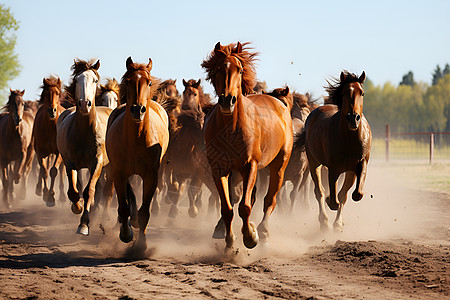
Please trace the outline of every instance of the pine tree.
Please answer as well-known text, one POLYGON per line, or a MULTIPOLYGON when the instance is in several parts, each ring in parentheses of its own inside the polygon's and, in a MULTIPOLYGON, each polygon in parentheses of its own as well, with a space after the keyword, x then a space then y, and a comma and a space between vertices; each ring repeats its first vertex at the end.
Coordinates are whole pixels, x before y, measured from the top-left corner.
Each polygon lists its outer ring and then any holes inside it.
POLYGON ((436 85, 439 80, 440 79, 444 76, 443 75, 439 65, 437 65, 433 75, 432 81, 432 85, 436 85))

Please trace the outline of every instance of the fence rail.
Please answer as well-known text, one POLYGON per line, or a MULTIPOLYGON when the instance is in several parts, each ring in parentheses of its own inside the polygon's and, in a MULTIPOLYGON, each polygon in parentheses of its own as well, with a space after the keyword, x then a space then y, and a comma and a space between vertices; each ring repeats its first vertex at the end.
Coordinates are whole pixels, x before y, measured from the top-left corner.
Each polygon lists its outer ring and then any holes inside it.
POLYGON ((404 159, 413 159, 417 157, 424 158, 424 154, 428 156, 427 158, 430 164, 432 164, 436 158, 437 153, 439 159, 450 159, 450 132, 413 132, 409 133, 401 132, 390 132, 390 127, 387 123, 385 133, 385 158, 388 163, 392 158, 393 147, 394 148, 398 158, 402 154, 404 159), (401 144, 405 144, 402 147, 401 144))

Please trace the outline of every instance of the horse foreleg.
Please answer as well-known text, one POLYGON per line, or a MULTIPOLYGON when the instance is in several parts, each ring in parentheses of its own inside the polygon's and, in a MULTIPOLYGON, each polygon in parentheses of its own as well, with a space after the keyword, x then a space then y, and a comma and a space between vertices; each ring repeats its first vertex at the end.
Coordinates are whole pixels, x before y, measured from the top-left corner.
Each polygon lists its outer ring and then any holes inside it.
POLYGON ((78 226, 77 233, 84 235, 89 235, 89 231, 90 213, 91 207, 94 203, 94 199, 95 195, 96 185, 101 174, 102 168, 102 158, 100 157, 97 162, 93 169, 90 169, 90 177, 87 185, 83 192, 84 206, 84 211, 81 217, 80 221, 80 225, 78 226))
POLYGON ((22 151, 18 160, 17 159, 14 165, 13 179, 15 184, 18 184, 23 173, 24 165, 25 167, 26 156, 26 152, 24 151, 22 151))
POLYGON ((177 176, 168 186, 168 191, 167 196, 171 198, 170 204, 171 202, 171 207, 169 211, 169 218, 173 219, 177 217, 179 213, 178 206, 179 201, 182 196, 183 196, 185 190, 186 180, 188 179, 183 176, 177 176))
POLYGON ((8 164, 4 165, 2 165, 2 176, 3 194, 3 200, 5 207, 10 208, 11 208, 11 205, 8 199, 8 195, 9 185, 7 170, 8 168, 8 164))
POLYGON ((336 187, 337 189, 337 181, 339 177, 340 174, 329 168, 328 174, 329 180, 329 185, 330 195, 326 198, 326 202, 330 209, 333 210, 338 210, 339 206, 339 202, 337 198, 336 187))
POLYGON ((106 180, 103 191, 103 196, 105 203, 102 216, 101 225, 104 229, 106 224, 102 224, 108 222, 110 218, 110 206, 112 201, 114 189, 114 186, 109 173, 107 172, 106 176, 106 180))
POLYGON ((202 182, 199 176, 194 176, 189 185, 188 192, 189 204, 189 208, 188 213, 191 218, 195 218, 198 214, 198 209, 197 204, 199 200, 197 199, 201 198, 201 192, 202 182))
POLYGON ((310 172, 312 179, 314 183, 314 193, 319 205, 319 216, 318 218, 320 223, 320 227, 322 230, 326 230, 330 228, 328 221, 328 217, 325 209, 325 205, 324 190, 322 185, 321 176, 321 166, 314 162, 309 161, 310 168, 310 172))
POLYGON ((249 221, 249 219, 254 202, 252 198, 252 193, 256 182, 257 174, 257 161, 251 161, 245 168, 241 173, 243 177, 243 196, 240 202, 239 207, 239 214, 243 222, 242 230, 243 236, 244 245, 248 248, 254 248, 258 244, 259 240, 258 232, 257 232, 255 224, 249 221))
POLYGON ((58 171, 59 170, 57 170, 60 165, 62 161, 62 156, 57 153, 52 167, 50 170, 50 177, 51 179, 50 186, 47 197, 45 200, 48 206, 54 206, 55 204, 55 199, 54 194, 55 196, 54 187, 55 181, 58 171))
POLYGON ((119 236, 120 240, 125 243, 132 241, 133 237, 133 231, 131 227, 129 219, 130 215, 130 208, 127 199, 127 190, 132 189, 130 184, 128 183, 127 179, 128 178, 118 174, 113 175, 114 186, 116 191, 118 202, 118 211, 119 221, 121 224, 119 236))
POLYGON ((72 202, 71 209, 74 214, 79 214, 81 213, 83 208, 80 202, 79 191, 78 193, 77 184, 77 171, 72 169, 70 169, 66 164, 66 171, 68 179, 68 190, 67 194, 70 201, 72 202))
POLYGON ((347 195, 349 190, 352 186, 353 185, 356 178, 355 174, 352 172, 346 172, 345 175, 345 179, 342 187, 338 194, 339 204, 340 202, 339 208, 337 212, 336 218, 333 224, 334 228, 341 230, 343 226, 342 217, 343 209, 347 199, 347 195))
POLYGON ((226 242, 226 249, 231 249, 233 246, 235 238, 232 230, 231 225, 233 217, 233 208, 230 200, 228 186, 228 175, 224 176, 214 176, 214 180, 221 202, 221 218, 225 226, 226 234, 225 238, 226 242))
POLYGON ((363 159, 357 166, 355 171, 357 179, 355 190, 352 194, 352 198, 354 201, 358 201, 362 199, 363 195, 363 189, 365 181, 367 170, 367 160, 363 159))
MULTIPOLYGON (((43 158, 45 157, 38 156, 37 159, 39 166, 39 172, 35 191, 36 195, 41 196, 42 196, 43 189, 42 184, 43 186, 43 183, 46 188, 47 169, 46 160, 43 158)), ((45 201, 45 195, 43 200, 45 201)))
MULTIPOLYGON (((64 190, 64 169, 65 167, 63 163, 61 163, 59 168, 60 178, 59 188, 60 190, 60 195, 59 200, 61 203, 65 201, 64 190)), ((62 161, 62 158, 61 159, 62 161)))
POLYGON ((143 199, 142 204, 138 212, 139 236, 136 245, 138 249, 142 251, 147 248, 146 237, 145 235, 150 216, 150 206, 156 189, 158 184, 158 169, 153 170, 143 178, 143 199))

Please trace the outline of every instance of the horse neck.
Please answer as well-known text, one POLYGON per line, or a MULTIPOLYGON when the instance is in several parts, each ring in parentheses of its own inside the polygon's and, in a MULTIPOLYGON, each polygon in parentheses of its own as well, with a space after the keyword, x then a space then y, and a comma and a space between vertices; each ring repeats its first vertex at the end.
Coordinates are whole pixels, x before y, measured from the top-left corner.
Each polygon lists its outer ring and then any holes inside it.
POLYGON ((96 109, 95 104, 93 101, 92 106, 90 112, 86 115, 81 114, 78 110, 78 105, 75 114, 76 123, 78 128, 91 128, 95 131, 96 123, 96 109))

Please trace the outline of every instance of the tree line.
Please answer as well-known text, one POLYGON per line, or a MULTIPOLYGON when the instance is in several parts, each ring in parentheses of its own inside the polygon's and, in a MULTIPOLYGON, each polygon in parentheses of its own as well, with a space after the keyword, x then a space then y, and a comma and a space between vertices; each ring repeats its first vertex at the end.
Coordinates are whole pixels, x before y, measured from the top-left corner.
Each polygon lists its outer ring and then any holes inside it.
POLYGON ((450 131, 450 67, 447 63, 443 70, 438 65, 433 74, 431 86, 422 82, 415 82, 411 71, 406 74, 398 86, 388 82, 382 85, 375 85, 371 80, 366 80, 364 87, 365 92, 364 101, 364 113, 370 124, 373 132, 377 137, 385 134, 385 125, 389 124, 392 132, 431 132, 450 131))

